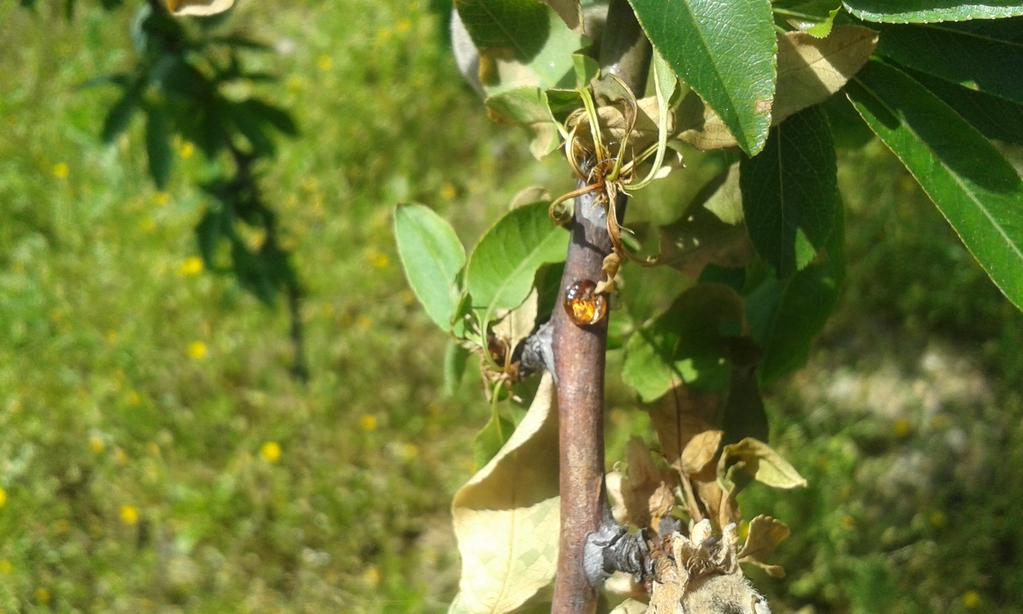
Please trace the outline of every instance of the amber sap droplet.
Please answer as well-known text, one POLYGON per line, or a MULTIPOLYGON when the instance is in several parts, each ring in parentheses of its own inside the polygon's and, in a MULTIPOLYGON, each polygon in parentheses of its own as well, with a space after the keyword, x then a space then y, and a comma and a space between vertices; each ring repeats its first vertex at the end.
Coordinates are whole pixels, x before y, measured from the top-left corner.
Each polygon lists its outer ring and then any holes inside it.
POLYGON ((603 294, 595 294, 596 283, 590 280, 580 280, 575 282, 567 289, 564 302, 565 309, 571 320, 579 326, 590 326, 599 322, 607 315, 607 297, 603 294))

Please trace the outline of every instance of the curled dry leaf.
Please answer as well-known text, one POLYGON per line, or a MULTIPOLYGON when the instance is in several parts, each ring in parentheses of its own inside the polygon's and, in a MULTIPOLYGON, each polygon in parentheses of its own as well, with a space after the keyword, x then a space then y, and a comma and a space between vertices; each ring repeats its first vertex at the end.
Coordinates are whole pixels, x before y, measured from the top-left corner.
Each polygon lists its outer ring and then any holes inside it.
POLYGON ((769 486, 787 489, 806 486, 807 482, 790 463, 764 442, 748 437, 736 443, 727 445, 723 449, 717 468, 718 478, 729 491, 733 486, 731 477, 736 470, 742 470, 756 480, 769 486))
MULTIPOLYGON (((772 113, 772 125, 777 125, 798 111, 822 102, 843 87, 865 64, 877 44, 878 35, 875 31, 857 26, 837 26, 826 39, 818 39, 805 32, 790 32, 779 36, 777 87, 772 113)), ((681 101, 676 114, 676 138, 703 150, 734 147, 738 144, 721 119, 693 91, 681 101)))
POLYGON ((779 544, 786 540, 791 533, 787 525, 770 516, 758 515, 750 522, 748 535, 745 543, 738 553, 739 562, 753 564, 762 568, 773 577, 783 577, 785 572, 782 566, 769 564, 766 560, 773 554, 779 544))
MULTIPOLYGON (((597 112, 605 144, 609 142, 618 143, 629 133, 629 145, 638 152, 657 141, 658 135, 658 100, 654 97, 646 97, 635 101, 634 112, 630 101, 623 101, 598 107, 597 112)), ((576 113, 571 116, 567 123, 569 129, 576 129, 577 137, 582 139, 591 140, 590 129, 585 113, 576 113)), ((674 117, 669 114, 668 134, 674 131, 674 117)))
POLYGON ((513 611, 550 584, 555 574, 558 551, 559 517, 557 437, 558 433, 557 411, 554 406, 554 387, 550 374, 545 372, 529 410, 513 434, 494 458, 457 491, 452 504, 454 529, 462 562, 462 572, 458 594, 449 611, 457 613, 496 613, 513 611))
POLYGON ((234 4, 234 0, 166 0, 166 4, 169 11, 174 15, 189 16, 208 16, 221 13, 230 9, 234 4))
POLYGON ((620 491, 626 513, 627 521, 639 527, 657 527, 661 519, 669 514, 675 502, 670 476, 663 475, 654 464, 649 451, 644 443, 639 438, 631 438, 627 446, 626 457, 628 464, 627 473, 621 478, 620 491))
POLYGON ((535 325, 538 309, 538 293, 535 286, 523 303, 513 310, 501 312, 496 316, 501 319, 492 329, 495 335, 502 339, 509 355, 532 331, 535 325))

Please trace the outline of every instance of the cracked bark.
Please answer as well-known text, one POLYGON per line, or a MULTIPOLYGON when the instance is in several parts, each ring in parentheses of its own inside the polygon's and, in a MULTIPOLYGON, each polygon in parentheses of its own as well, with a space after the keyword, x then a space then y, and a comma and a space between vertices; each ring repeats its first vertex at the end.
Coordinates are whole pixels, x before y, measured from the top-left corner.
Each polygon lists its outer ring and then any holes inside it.
MULTIPOLYGON (((596 610, 597 590, 587 581, 584 565, 584 551, 587 535, 600 529, 606 503, 604 489, 604 451, 603 438, 604 380, 607 326, 607 317, 597 324, 586 328, 575 325, 561 307, 566 288, 576 281, 586 279, 597 281, 601 280, 603 259, 611 252, 611 243, 606 230, 606 208, 591 194, 576 198, 572 228, 558 302, 552 318, 554 358, 558 383, 561 526, 558 567, 551 612, 590 614, 596 610)), ((643 92, 650 61, 650 47, 627 0, 611 0, 601 46, 600 62, 604 72, 617 75, 640 97, 643 92)), ((620 214, 624 214, 625 204, 623 195, 616 206, 620 214)))

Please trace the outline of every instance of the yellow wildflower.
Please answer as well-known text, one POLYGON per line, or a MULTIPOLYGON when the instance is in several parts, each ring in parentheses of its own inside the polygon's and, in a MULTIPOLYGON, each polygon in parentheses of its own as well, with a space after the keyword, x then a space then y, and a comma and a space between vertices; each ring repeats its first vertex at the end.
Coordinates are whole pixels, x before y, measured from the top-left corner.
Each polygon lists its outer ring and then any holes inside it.
POLYGON ((201 341, 194 341, 187 347, 187 354, 190 359, 197 361, 203 360, 206 356, 208 351, 207 345, 201 341))
POLYGON ((380 574, 377 567, 370 565, 362 575, 362 580, 371 588, 375 588, 379 585, 380 579, 380 574))
POLYGON ((280 459, 282 451, 280 445, 275 441, 268 441, 262 445, 259 452, 262 459, 268 463, 277 463, 280 459))
POLYGON ((201 258, 193 256, 186 259, 179 268, 178 275, 184 277, 194 277, 200 275, 204 268, 203 260, 201 258))
POLYGON ((457 195, 457 190, 455 186, 450 182, 445 182, 441 187, 439 193, 442 199, 446 201, 453 200, 457 195))
POLYGON ((373 415, 363 415, 360 419, 359 424, 360 428, 366 432, 371 432, 376 430, 378 425, 377 418, 373 415))
POLYGON ((53 166, 52 171, 53 176, 57 178, 62 180, 67 179, 69 175, 70 169, 68 164, 63 162, 59 162, 53 166))
POLYGON ((963 594, 962 599, 961 598, 963 606, 967 609, 976 609, 980 607, 981 603, 981 597, 976 591, 970 590, 963 594))
POLYGON ((370 262, 373 267, 380 270, 387 269, 390 265, 390 259, 386 254, 375 252, 370 255, 370 262))
POLYGON ((187 160, 193 156, 195 148, 193 143, 185 141, 181 144, 178 151, 179 157, 183 160, 187 160))
POLYGON ((89 448, 92 453, 96 455, 101 454, 105 449, 105 442, 99 436, 93 435, 89 440, 89 448))
POLYGON ((912 432, 912 426, 909 420, 901 418, 895 421, 893 425, 893 432, 896 437, 900 439, 904 439, 910 436, 912 432))
POLYGON ((7 499, 7 494, 5 490, 1 487, 0 488, 0 508, 3 508, 5 506, 7 499))
POLYGON ((131 505, 124 505, 120 508, 119 517, 121 522, 127 526, 132 526, 136 525, 139 519, 139 515, 137 509, 131 505))
POLYGON ((408 19, 401 19, 396 23, 395 28, 398 33, 406 33, 410 31, 412 26, 412 22, 408 19))
POLYGON ((170 195, 166 192, 161 191, 156 193, 153 200, 154 204, 158 207, 163 207, 167 205, 170 201, 170 195))
POLYGON ((325 54, 321 54, 318 58, 317 62, 317 66, 320 71, 325 72, 332 70, 333 63, 332 59, 329 55, 325 54))
POLYGON ((13 566, 9 560, 4 559, 0 561, 0 575, 10 575, 13 570, 13 566))

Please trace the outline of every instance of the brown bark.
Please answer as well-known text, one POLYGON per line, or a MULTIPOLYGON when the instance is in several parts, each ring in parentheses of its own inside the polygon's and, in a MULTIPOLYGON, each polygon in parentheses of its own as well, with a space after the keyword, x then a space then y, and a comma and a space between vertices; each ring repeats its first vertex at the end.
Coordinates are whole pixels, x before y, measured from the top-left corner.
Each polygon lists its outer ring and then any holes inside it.
MULTIPOLYGON (((579 280, 601 280, 603 260, 612 250, 606 227, 606 207, 592 193, 576 198, 571 241, 567 254, 559 299, 553 315, 555 364, 558 382, 557 391, 559 414, 561 525, 559 560, 552 609, 556 613, 593 613, 597 604, 597 592, 586 579, 583 563, 583 553, 587 535, 600 527, 605 506, 603 424, 605 359, 607 331, 607 318, 592 326, 582 327, 572 322, 561 306, 566 288, 579 280)), ((626 0, 612 0, 601 46, 601 63, 604 71, 615 74, 641 97, 649 66, 650 48, 626 0)), ((625 211, 623 200, 616 204, 619 212, 625 211)))

